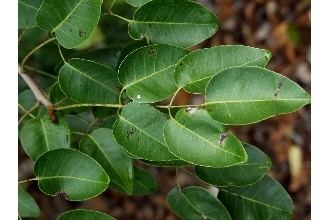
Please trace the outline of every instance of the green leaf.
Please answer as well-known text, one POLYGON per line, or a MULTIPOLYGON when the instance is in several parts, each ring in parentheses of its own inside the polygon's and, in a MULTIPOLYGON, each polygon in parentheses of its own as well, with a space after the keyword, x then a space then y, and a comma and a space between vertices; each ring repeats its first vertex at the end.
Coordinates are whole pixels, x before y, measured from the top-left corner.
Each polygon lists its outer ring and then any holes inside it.
POLYGON ((104 169, 107 173, 111 180, 110 186, 121 189, 125 191, 130 194, 133 192, 133 169, 132 160, 123 150, 116 142, 113 136, 113 131, 110 129, 104 128, 100 128, 94 131, 90 134, 87 134, 81 141, 79 146, 79 150, 95 159, 104 169))
POLYGON ((92 33, 96 27, 100 17, 101 10, 102 0, 66 0, 64 1, 44 0, 37 14, 36 20, 39 27, 50 31, 54 33, 59 43, 64 47, 70 49, 75 47, 79 45, 89 38, 92 33))
POLYGON ((18 0, 18 28, 31 28, 36 27, 36 15, 39 8, 43 1, 44 0, 18 0))
POLYGON ((48 151, 59 148, 70 148, 70 131, 66 122, 61 118, 59 118, 59 122, 53 123, 50 119, 46 118, 40 119, 33 119, 25 123, 20 133, 20 141, 23 148, 26 153, 32 160, 36 160, 39 156, 48 151))
POLYGON ((79 103, 92 104, 107 104, 118 103, 118 100, 120 85, 117 78, 117 73, 109 67, 99 64, 93 61, 79 59, 73 58, 75 59, 71 59, 62 66, 60 70, 59 77, 59 82, 61 90, 70 98, 79 103))
POLYGON ((140 48, 129 54, 122 62, 119 69, 119 79, 126 90, 127 93, 130 98, 137 102, 146 103, 151 103, 162 100, 174 94, 177 89, 177 86, 174 79, 174 69, 176 64, 180 58, 187 54, 187 51, 182 48, 166 45, 153 45, 140 48))
POLYGON ((162 129, 167 120, 164 114, 147 104, 143 104, 132 102, 125 106, 122 111, 113 128, 116 141, 127 151, 135 157, 155 161, 163 161, 176 160, 177 158, 169 152, 165 143, 162 129))
POLYGON ((146 3, 152 0, 126 0, 126 2, 134 7, 140 7, 146 3))
POLYGON ((67 200, 76 201, 86 200, 95 197, 107 189, 110 180, 108 176, 101 166, 93 159, 89 156, 79 151, 72 149, 66 149, 62 148, 49 151, 40 156, 36 162, 34 168, 34 172, 37 177, 39 189, 46 194, 54 196, 59 195, 63 195, 67 200))
POLYGON ((251 220, 249 219, 258 220, 273 219, 290 220, 293 218, 293 214, 294 208, 292 199, 290 197, 283 187, 276 181, 270 177, 265 176, 262 180, 253 185, 245 187, 238 187, 220 188, 219 191, 218 197, 223 203, 230 213, 233 220, 251 220))
POLYGON ((203 6, 194 2, 186 0, 153 0, 140 7, 135 13, 132 21, 129 22, 129 34, 132 38, 137 40, 145 38, 149 41, 154 43, 167 44, 185 47, 190 47, 203 41, 212 36, 217 30, 218 20, 216 16, 203 6))
MULTIPOLYGON (((19 93, 18 98, 18 102, 24 109, 28 111, 29 110, 37 103, 37 101, 33 93, 30 89, 28 89, 19 93)), ((25 112, 21 109, 19 107, 19 113, 24 114, 25 112)), ((34 113, 35 113, 35 111, 31 112, 34 113)))
POLYGON ((51 88, 49 93, 49 97, 51 101, 54 105, 58 107, 72 105, 77 104, 77 102, 67 97, 63 92, 60 87, 59 83, 57 81, 51 88))
POLYGON ((247 156, 243 147, 239 140, 221 124, 211 118, 206 110, 198 109, 182 109, 176 114, 175 119, 171 118, 164 127, 164 136, 169 150, 175 155, 183 160, 197 165, 211 167, 225 167, 245 162, 247 160, 247 156))
POLYGON ((148 195, 153 193, 157 191, 157 184, 155 178, 150 174, 146 171, 138 167, 134 167, 134 173, 133 190, 133 194, 136 195, 148 195))
POLYGON ((202 49, 192 52, 181 59, 175 69, 175 79, 179 87, 184 87, 187 92, 194 93, 205 93, 205 89, 207 84, 214 75, 227 68, 239 66, 257 66, 264 67, 270 59, 271 55, 269 51, 262 49, 239 45, 223 45, 210 48, 202 49))
POLYGON ((232 220, 228 212, 221 202, 218 200, 206 190, 202 188, 194 186, 190 186, 185 188, 181 190, 177 188, 172 189, 168 194, 167 199, 168 203, 173 211, 183 220, 190 220, 205 219, 214 220, 218 219, 225 220, 232 220))
POLYGON ((255 147, 246 143, 242 143, 248 156, 247 162, 238 165, 222 168, 217 168, 195 167, 195 171, 198 177, 202 180, 206 182, 220 187, 235 186, 246 186, 255 183, 264 177, 264 176, 269 170, 271 166, 271 162, 267 155, 265 155, 262 151, 255 147))
POLYGON ((58 220, 73 220, 77 219, 82 220, 115 220, 115 218, 101 212, 91 210, 78 209, 74 210, 68 211, 60 215, 57 219, 58 220))
POLYGON ((19 215, 23 218, 37 218, 40 214, 40 210, 37 203, 36 202, 32 196, 28 193, 20 186, 18 186, 18 211, 19 215))
POLYGON ((229 124, 236 125, 253 123, 281 114, 289 113, 299 109, 310 102, 310 95, 297 84, 286 77, 266 69, 258 67, 235 67, 224 70, 212 78, 206 89, 206 106, 212 118, 224 124, 229 124))

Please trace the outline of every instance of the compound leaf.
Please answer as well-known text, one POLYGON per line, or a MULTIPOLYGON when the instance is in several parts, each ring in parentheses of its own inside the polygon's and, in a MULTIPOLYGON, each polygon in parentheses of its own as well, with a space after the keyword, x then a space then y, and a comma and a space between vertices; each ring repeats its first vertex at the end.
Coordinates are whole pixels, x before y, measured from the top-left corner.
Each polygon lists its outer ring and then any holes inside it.
POLYGON ((171 118, 164 126, 164 136, 169 150, 175 155, 183 160, 197 165, 211 167, 225 167, 245 162, 247 160, 247 156, 243 147, 239 140, 221 124, 211 118, 205 109, 188 109, 184 110, 182 109, 176 113, 175 119, 171 118))
POLYGON ((176 91, 177 87, 174 78, 174 69, 176 64, 180 58, 187 54, 187 51, 182 48, 166 45, 153 45, 140 48, 129 54, 122 62, 119 69, 119 79, 126 90, 128 96, 136 102, 151 103, 162 100, 172 95, 176 91))
POLYGON ((36 202, 33 197, 20 186, 18 186, 18 211, 19 215, 23 218, 37 218, 40 214, 40 210, 37 203, 36 202))
POLYGON ((257 66, 264 67, 270 59, 271 55, 269 51, 262 49, 239 45, 222 45, 215 47, 197 50, 183 57, 178 63, 175 70, 175 79, 179 87, 184 87, 185 90, 191 93, 205 93, 205 89, 207 84, 214 75, 227 68, 238 66, 257 66))
POLYGON ((213 168, 201 167, 199 166, 195 167, 195 171, 198 177, 202 180, 206 182, 220 187, 235 186, 246 186, 255 183, 264 177, 265 174, 267 173, 271 166, 271 162, 268 156, 264 154, 261 150, 246 143, 242 143, 248 156, 248 160, 244 163, 228 167, 222 168, 213 168))
POLYGON ((39 8, 43 1, 44 0, 18 0, 18 28, 22 28, 20 29, 27 28, 32 28, 37 26, 36 21, 36 15, 39 8))
POLYGON ((59 195, 63 195, 67 200, 76 201, 86 200, 98 195, 107 189, 110 180, 108 176, 101 166, 93 159, 89 156, 79 151, 72 149, 67 149, 63 148, 49 151, 39 157, 34 166, 34 172, 37 178, 39 189, 46 194, 54 196, 59 195))
POLYGON ((68 126, 64 119, 60 118, 57 123, 53 123, 50 119, 46 118, 40 119, 32 119, 25 123, 20 133, 20 141, 23 148, 26 153, 32 160, 36 160, 39 156, 48 151, 59 148, 70 148, 70 131, 68 126))
POLYGON ((60 215, 57 219, 58 220, 72 220, 76 219, 83 220, 114 220, 116 219, 104 213, 96 211, 91 210, 77 209, 76 210, 72 210, 64 213, 60 215))
POLYGON ((297 84, 286 77, 266 69, 258 67, 234 67, 222 71, 211 79, 206 89, 206 107, 212 118, 224 124, 229 124, 236 125, 253 123, 281 114, 289 113, 299 109, 310 102, 310 95, 297 84))
POLYGON ((218 197, 223 203, 230 213, 233 220, 248 220, 252 219, 256 220, 273 219, 277 219, 290 220, 293 218, 293 214, 294 208, 292 199, 290 197, 283 187, 276 181, 270 177, 265 176, 262 180, 253 185, 245 187, 238 187, 220 188, 219 190, 218 197))
POLYGON ((70 98, 79 103, 86 104, 113 104, 118 102, 118 99, 120 87, 117 76, 116 72, 110 68, 101 64, 91 61, 82 59, 72 58, 61 67, 59 75, 59 84, 62 91, 70 98))
POLYGON ((95 159, 104 169, 107 173, 111 180, 110 185, 118 189, 125 189, 123 190, 130 194, 133 192, 133 168, 132 159, 123 151, 122 147, 118 145, 113 136, 113 130, 106 128, 100 128, 96 130, 94 130, 91 134, 87 134, 81 141, 79 146, 79 150, 95 159))
POLYGON ((153 0, 141 6, 135 13, 133 19, 129 24, 129 34, 134 39, 139 39, 144 38, 154 43, 167 44, 185 47, 190 47, 203 41, 212 36, 217 30, 217 26, 218 20, 216 16, 203 6, 194 2, 186 0, 153 0))
POLYGON ((168 194, 167 199, 168 203, 171 208, 175 213, 177 215, 183 220, 208 219, 213 220, 217 219, 226 220, 232 220, 228 212, 221 202, 212 195, 209 192, 202 188, 194 186, 190 186, 185 188, 181 190, 177 188, 172 189, 168 194))
POLYGON ((164 114, 147 104, 142 104, 134 102, 131 102, 123 108, 121 113, 114 125, 114 136, 116 140, 124 149, 137 158, 155 161, 163 161, 176 160, 179 159, 169 152, 164 140, 162 129, 167 120, 164 114))
POLYGON ((96 27, 100 17, 101 10, 102 0, 68 0, 60 1, 48 0, 44 0, 37 14, 36 20, 39 27, 50 31, 54 33, 59 43, 64 47, 70 49, 75 47, 79 45, 89 38, 92 33, 96 27))

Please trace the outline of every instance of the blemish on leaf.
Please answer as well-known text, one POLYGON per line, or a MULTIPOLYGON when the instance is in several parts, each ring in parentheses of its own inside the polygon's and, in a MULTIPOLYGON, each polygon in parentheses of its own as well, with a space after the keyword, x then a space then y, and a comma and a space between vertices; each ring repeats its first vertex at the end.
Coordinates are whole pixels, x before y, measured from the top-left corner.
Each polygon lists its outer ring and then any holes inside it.
POLYGON ((148 51, 149 54, 153 55, 155 52, 155 48, 151 47, 148 51))
POLYGON ((69 200, 69 196, 63 191, 58 191, 60 192, 56 192, 55 195, 56 196, 61 196, 65 198, 67 200, 69 200))
POLYGON ((226 132, 224 132, 220 134, 218 142, 219 144, 223 144, 227 137, 228 137, 228 133, 226 132))
POLYGON ((78 31, 79 37, 81 37, 86 34, 86 31, 82 30, 84 29, 79 29, 79 33, 78 31))
POLYGON ((127 131, 127 133, 126 137, 128 138, 136 132, 136 128, 131 128, 131 129, 127 131))
POLYGON ((179 66, 183 66, 183 65, 182 61, 179 65, 179 66))
POLYGON ((282 78, 279 82, 274 94, 274 96, 276 99, 281 90, 284 84, 284 80, 286 79, 282 78))
POLYGON ((191 114, 195 113, 197 109, 198 108, 196 108, 189 107, 185 109, 185 111, 191 114))
POLYGON ((137 95, 137 98, 138 100, 141 99, 141 95, 137 95))

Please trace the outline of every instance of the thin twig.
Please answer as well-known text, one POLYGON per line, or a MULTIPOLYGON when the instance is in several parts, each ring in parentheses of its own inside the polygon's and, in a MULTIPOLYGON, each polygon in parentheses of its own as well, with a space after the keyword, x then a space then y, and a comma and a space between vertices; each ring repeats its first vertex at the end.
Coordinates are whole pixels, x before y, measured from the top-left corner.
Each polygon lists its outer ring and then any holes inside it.
POLYGON ((33 118, 34 118, 36 117, 32 114, 30 114, 32 113, 28 111, 30 110, 26 110, 22 105, 18 103, 18 107, 25 113, 29 112, 28 113, 28 115, 33 118))
POLYGON ((38 180, 37 176, 36 178, 29 179, 18 181, 18 184, 22 184, 27 182, 36 181, 38 180))
POLYGON ((57 111, 68 109, 82 107, 101 107, 118 108, 123 108, 124 106, 125 105, 117 104, 73 104, 71 105, 55 107, 55 110, 59 110, 57 111))
POLYGON ((181 89, 181 87, 179 87, 174 94, 171 100, 170 101, 170 102, 167 106, 168 112, 170 117, 173 118, 171 114, 171 107, 174 100, 176 96, 181 89))
POLYGON ((20 35, 19 35, 18 39, 18 43, 20 43, 20 42, 25 34, 26 34, 27 30, 28 29, 24 29, 20 35))
POLYGON ((43 42, 30 51, 24 58, 22 61, 21 66, 24 69, 25 64, 29 57, 32 55, 38 50, 45 45, 56 39, 54 36, 53 38, 51 38, 43 42))
POLYGON ((55 75, 51 74, 39 69, 37 69, 33 67, 26 65, 25 64, 25 69, 35 72, 40 74, 51 78, 55 80, 57 80, 57 77, 55 75))
POLYGON ((113 16, 121 19, 122 20, 123 20, 129 23, 133 21, 133 20, 128 19, 119 15, 114 13, 111 11, 110 11, 106 14, 110 14, 108 15, 113 16))
POLYGON ((181 191, 181 187, 179 181, 179 169, 180 168, 176 167, 176 183, 180 191, 181 191))
MULTIPOLYGON (((19 124, 23 121, 25 117, 29 115, 31 117, 35 119, 36 117, 31 114, 31 112, 35 110, 35 109, 39 107, 39 102, 35 102, 37 103, 29 109, 30 110, 25 111, 24 115, 19 119, 18 124, 19 124)), ((24 107, 23 109, 25 110, 24 107)))
POLYGON ((55 109, 53 104, 50 101, 43 93, 39 88, 36 83, 32 80, 30 76, 23 72, 21 66, 18 66, 18 73, 26 83, 29 87, 33 93, 37 101, 44 105, 48 111, 49 114, 52 121, 56 121, 55 109))

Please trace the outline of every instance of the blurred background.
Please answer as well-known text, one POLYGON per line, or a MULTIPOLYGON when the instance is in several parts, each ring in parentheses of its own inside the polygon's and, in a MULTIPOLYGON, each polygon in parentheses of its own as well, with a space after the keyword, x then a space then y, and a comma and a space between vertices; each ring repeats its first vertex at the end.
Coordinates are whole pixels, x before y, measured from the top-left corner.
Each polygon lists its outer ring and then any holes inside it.
MULTIPOLYGON (((270 50, 273 55, 268 68, 284 75, 296 82, 310 93, 311 78, 310 73, 311 34, 310 19, 310 0, 199 0, 219 17, 219 30, 214 36, 193 49, 216 46, 223 44, 241 44, 270 50)), ((273 164, 270 174, 284 186, 294 200, 295 210, 295 220, 305 220, 310 219, 310 146, 310 105, 294 113, 273 118, 253 125, 232 127, 232 131, 242 140, 260 148, 272 159, 273 164)), ((26 185, 27 189, 37 201, 42 211, 41 219, 54 219, 64 211, 75 208, 87 208, 102 211, 110 214, 119 220, 173 220, 178 219, 171 212, 166 202, 166 196, 169 190, 176 186, 175 168, 156 168, 139 163, 139 165, 152 173, 156 178, 158 185, 158 192, 149 196, 128 196, 116 191, 108 190, 99 197, 83 202, 69 202, 61 197, 49 197, 40 192, 35 181, 26 185)), ((116 69, 121 59, 130 51, 145 44, 145 42, 133 42, 127 34, 127 23, 112 17, 102 17, 100 24, 92 39, 79 48, 79 52, 86 52, 86 56, 91 56, 90 51, 99 48, 110 48, 105 56, 98 57, 116 69)), ((34 55, 30 64, 46 72, 56 75, 60 62, 60 58, 55 44, 50 44, 39 51, 34 55)), ((23 34, 19 47, 19 60, 33 47, 48 37, 43 30, 37 28, 23 34)), ((19 147, 19 179, 25 179, 33 176, 32 170, 33 164, 19 147)), ((121 0, 117 0, 113 9, 116 13, 131 18, 134 9, 121 0)), ((180 171, 178 177, 181 185, 186 186, 195 184, 205 186, 188 172, 180 171)), ((174 102, 178 104, 186 104, 200 101, 201 96, 193 97, 188 94, 181 92, 174 102)), ((35 79, 42 88, 46 89, 53 83, 38 75, 35 79)), ((23 92, 26 86, 19 80, 19 90, 23 92)), ((64 51, 66 56, 71 56, 73 51, 64 51)), ((105 7, 111 3, 111 1, 105 1, 105 7)))

